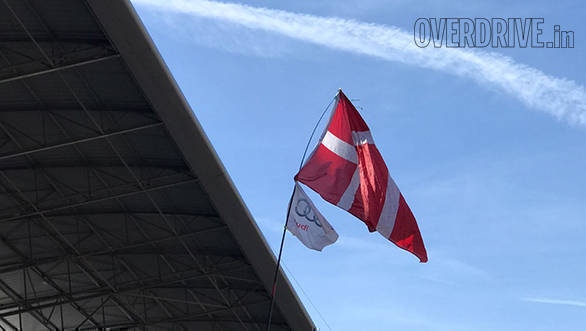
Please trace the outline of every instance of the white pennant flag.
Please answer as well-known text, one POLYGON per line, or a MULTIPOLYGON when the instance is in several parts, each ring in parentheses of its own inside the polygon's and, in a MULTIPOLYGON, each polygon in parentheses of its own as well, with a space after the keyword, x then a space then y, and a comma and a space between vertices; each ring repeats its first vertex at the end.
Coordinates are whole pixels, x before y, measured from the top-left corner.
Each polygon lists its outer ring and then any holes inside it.
POLYGON ((326 246, 334 243, 338 238, 338 234, 316 208, 298 183, 295 181, 295 187, 287 221, 287 229, 301 241, 308 248, 320 251, 326 246))

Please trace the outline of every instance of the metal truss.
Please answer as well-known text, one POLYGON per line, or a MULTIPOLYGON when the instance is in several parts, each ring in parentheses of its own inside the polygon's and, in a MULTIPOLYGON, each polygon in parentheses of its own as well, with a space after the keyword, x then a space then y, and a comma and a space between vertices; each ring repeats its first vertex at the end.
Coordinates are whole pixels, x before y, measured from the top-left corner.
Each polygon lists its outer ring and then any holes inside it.
MULTIPOLYGON (((49 330, 142 329, 156 328, 189 330, 188 323, 209 322, 218 326, 235 325, 244 330, 262 330, 264 321, 256 320, 248 306, 268 304, 268 297, 259 281, 242 275, 252 271, 244 256, 200 247, 196 239, 211 233, 227 233, 227 227, 213 214, 177 214, 165 210, 154 194, 173 188, 198 184, 187 168, 158 165, 141 156, 128 138, 163 126, 157 118, 146 115, 132 127, 106 128, 102 123, 115 123, 111 109, 92 88, 81 70, 86 66, 109 61, 120 61, 120 55, 100 44, 73 53, 59 47, 62 42, 79 42, 71 39, 59 40, 29 0, 22 1, 48 37, 36 38, 9 0, 1 0, 29 42, 35 47, 40 59, 21 54, 25 62, 10 63, 2 52, 18 52, 7 47, 0 47, 0 55, 7 64, 2 69, 13 73, 0 80, 0 84, 20 84, 37 104, 28 112, 41 112, 64 137, 60 142, 48 144, 22 132, 0 119, 0 131, 6 138, 0 145, 10 144, 17 147, 0 156, 0 162, 24 161, 24 165, 0 166, 0 193, 12 202, 10 209, 0 209, 0 244, 14 255, 9 261, 0 260, 0 290, 6 297, 0 299, 0 329, 22 330, 28 316, 49 330), (78 160, 70 165, 83 170, 100 182, 100 188, 76 189, 44 167, 38 155, 58 154, 66 148, 72 148, 78 160), (59 80, 77 104, 77 109, 53 109, 43 101, 29 79, 48 75, 59 80), (115 206, 117 210, 98 213, 102 217, 124 217, 118 227, 120 234, 104 228, 84 208, 106 203, 115 206), (102 168, 79 147, 87 143, 100 143, 116 162, 102 168), (138 199, 149 207, 149 211, 133 209, 128 199, 138 199), (156 176, 141 175, 143 168, 158 168, 161 172, 156 176), (93 133, 81 137, 71 132, 71 125, 93 133), (134 261, 146 257, 155 262, 151 269, 134 261), (76 226, 70 231, 60 226, 63 217, 76 226), (57 49, 60 61, 46 50, 45 43, 57 49), (76 312, 79 317, 74 320, 63 315, 65 309, 76 312), (28 172, 30 177, 14 178, 13 171, 28 172), (22 142, 23 135, 29 141, 35 141, 35 148, 22 142), (124 154, 132 150, 136 165, 124 154), (123 229, 133 227, 132 240, 123 229), (38 245, 46 245, 48 253, 39 252, 38 245), (115 178, 122 184, 114 185, 107 178, 115 178), (36 70, 19 71, 36 64, 36 70), (84 86, 74 85, 71 75, 84 86), (80 95, 81 88, 91 101, 80 95), (167 294, 180 291, 182 296, 167 294), (201 227, 203 221, 213 225, 201 227), (153 228, 159 229, 158 234, 153 235, 153 228), (94 247, 83 247, 89 241, 94 247), (83 114, 83 123, 79 119, 79 114, 83 114), (90 107, 88 101, 98 107, 90 107)), ((142 114, 144 109, 129 111, 142 114)), ((113 109, 122 114, 126 109, 113 109)), ((1 114, 11 110, 0 110, 1 114)))
POLYGON ((107 60, 119 58, 119 54, 114 54, 95 58, 93 58, 66 65, 56 66, 49 69, 41 70, 28 73, 25 73, 10 77, 2 79, 0 79, 0 84, 3 84, 43 75, 54 73, 61 71, 96 63, 107 60))

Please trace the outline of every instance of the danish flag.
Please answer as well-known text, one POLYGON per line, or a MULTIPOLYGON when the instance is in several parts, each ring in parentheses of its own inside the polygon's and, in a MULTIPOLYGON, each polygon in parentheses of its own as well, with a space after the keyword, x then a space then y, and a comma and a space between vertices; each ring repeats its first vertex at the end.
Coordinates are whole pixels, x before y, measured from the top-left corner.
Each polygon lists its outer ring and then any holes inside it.
POLYGON ((303 183, 312 189, 327 201, 347 211, 364 222, 370 232, 377 231, 399 247, 414 254, 423 262, 427 262, 427 253, 416 221, 402 194, 388 172, 387 166, 375 145, 370 130, 358 112, 340 89, 334 112, 320 142, 308 160, 294 179, 303 183))

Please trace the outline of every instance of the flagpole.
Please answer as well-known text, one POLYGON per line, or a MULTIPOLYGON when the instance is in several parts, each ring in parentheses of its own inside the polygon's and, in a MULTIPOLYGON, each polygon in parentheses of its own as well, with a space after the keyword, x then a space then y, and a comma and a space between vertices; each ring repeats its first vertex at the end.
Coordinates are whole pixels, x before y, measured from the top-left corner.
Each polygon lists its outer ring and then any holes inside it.
MULTIPOLYGON (((270 331, 271 327, 272 316, 276 294, 276 290, 278 282, 278 277, 283 248, 286 235, 288 219, 295 190, 294 189, 289 201, 289 202, 285 219, 285 223, 280 244, 279 252, 272 285, 271 300, 269 308, 268 318, 267 325, 267 331, 270 331)), ((334 97, 330 101, 325 108, 316 124, 313 129, 305 148, 299 168, 300 171, 303 166, 306 155, 312 139, 321 121, 334 100, 338 98, 339 94, 342 90, 340 88, 334 97)))

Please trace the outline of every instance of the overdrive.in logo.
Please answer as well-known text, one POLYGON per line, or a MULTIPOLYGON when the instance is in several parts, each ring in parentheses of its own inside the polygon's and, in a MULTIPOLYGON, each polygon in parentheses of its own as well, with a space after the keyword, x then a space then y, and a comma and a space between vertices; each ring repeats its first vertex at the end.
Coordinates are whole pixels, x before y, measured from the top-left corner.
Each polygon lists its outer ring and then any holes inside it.
POLYGON ((544 18, 490 18, 418 18, 414 25, 414 40, 416 45, 422 49, 431 45, 436 48, 444 47, 453 48, 482 48, 486 47, 499 48, 511 48, 515 47, 526 48, 574 48, 574 32, 561 30, 560 25, 553 25, 553 39, 545 40, 542 26, 544 22, 544 18))

